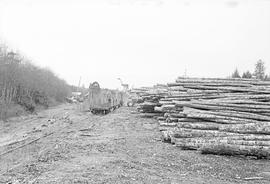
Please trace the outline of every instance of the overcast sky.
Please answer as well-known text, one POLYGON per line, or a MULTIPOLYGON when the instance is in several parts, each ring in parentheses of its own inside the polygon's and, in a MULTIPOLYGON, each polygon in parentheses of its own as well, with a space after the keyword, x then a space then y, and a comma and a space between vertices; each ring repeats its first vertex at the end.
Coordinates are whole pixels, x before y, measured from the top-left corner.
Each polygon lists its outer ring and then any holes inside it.
POLYGON ((227 77, 237 67, 241 73, 246 70, 253 71, 255 62, 260 59, 265 61, 268 73, 270 73, 270 0, 199 0, 107 0, 43 0, 0 0, 0 39, 11 47, 20 51, 33 61, 36 65, 48 67, 69 83, 77 85, 81 75, 83 84, 88 86, 90 82, 97 81, 104 87, 113 88, 120 88, 118 77, 131 86, 146 86, 174 81, 176 77, 184 75, 186 69, 187 76, 194 77, 227 77))

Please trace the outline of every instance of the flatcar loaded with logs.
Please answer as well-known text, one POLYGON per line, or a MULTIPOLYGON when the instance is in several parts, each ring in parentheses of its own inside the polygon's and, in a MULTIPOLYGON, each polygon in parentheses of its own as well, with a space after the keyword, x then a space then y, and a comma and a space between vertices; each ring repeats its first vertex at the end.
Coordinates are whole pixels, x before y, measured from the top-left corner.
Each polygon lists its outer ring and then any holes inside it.
POLYGON ((89 107, 90 111, 94 114, 106 114, 118 108, 123 105, 123 93, 117 90, 113 90, 105 89, 100 88, 100 86, 98 82, 93 82, 91 85, 90 83, 89 92, 88 98, 89 102, 89 107))

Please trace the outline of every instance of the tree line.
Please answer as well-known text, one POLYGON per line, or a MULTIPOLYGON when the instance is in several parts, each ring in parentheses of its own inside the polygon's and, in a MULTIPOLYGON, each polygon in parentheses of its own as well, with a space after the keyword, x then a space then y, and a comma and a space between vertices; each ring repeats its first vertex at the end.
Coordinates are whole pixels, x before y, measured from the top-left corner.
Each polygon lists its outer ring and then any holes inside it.
POLYGON ((243 72, 241 76, 237 68, 234 71, 231 76, 233 78, 254 78, 262 80, 270 80, 270 76, 266 74, 266 70, 265 63, 261 60, 260 60, 256 62, 255 66, 254 71, 253 73, 249 71, 243 72))
POLYGON ((71 90, 70 86, 63 80, 56 76, 53 72, 48 69, 36 66, 29 61, 18 52, 8 51, 8 49, 5 45, 1 45, 0 48, 0 107, 8 104, 15 103, 21 105, 30 111, 34 111, 36 105, 41 105, 47 107, 51 104, 49 103, 53 101, 63 102, 66 96, 67 97, 71 90))

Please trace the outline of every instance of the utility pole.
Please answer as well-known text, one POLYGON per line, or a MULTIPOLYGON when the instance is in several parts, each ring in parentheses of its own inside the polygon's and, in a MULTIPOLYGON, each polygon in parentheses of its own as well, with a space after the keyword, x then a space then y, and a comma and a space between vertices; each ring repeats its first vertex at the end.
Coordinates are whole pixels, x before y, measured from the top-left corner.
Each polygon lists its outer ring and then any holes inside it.
POLYGON ((80 77, 78 85, 77 90, 79 93, 79 89, 81 81, 81 75, 80 77))

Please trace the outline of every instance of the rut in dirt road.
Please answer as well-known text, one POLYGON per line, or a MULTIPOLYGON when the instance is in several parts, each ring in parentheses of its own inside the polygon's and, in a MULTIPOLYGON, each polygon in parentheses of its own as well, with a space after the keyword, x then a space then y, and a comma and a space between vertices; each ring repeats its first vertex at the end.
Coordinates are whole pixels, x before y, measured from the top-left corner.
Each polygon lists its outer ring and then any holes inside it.
MULTIPOLYGON (((29 134, 29 139, 42 135, 49 132, 53 132, 53 134, 37 142, 12 153, 5 157, 1 158, 10 163, 9 169, 3 172, 0 178, 3 183, 9 182, 30 183, 238 183, 248 182, 241 179, 252 176, 257 176, 260 172, 267 171, 270 165, 266 162, 241 158, 234 158, 209 155, 201 155, 195 152, 180 150, 172 145, 161 142, 156 120, 141 117, 134 112, 134 108, 123 107, 107 115, 93 115, 89 113, 79 112, 76 106, 63 106, 53 110, 41 112, 38 116, 41 117, 33 125, 40 127, 45 124, 39 132, 29 134), (55 121, 52 125, 48 122, 53 116, 55 121), (29 155, 26 157, 20 157, 20 155, 29 155)), ((31 121, 27 119, 29 129, 25 128, 25 132, 29 131, 33 129, 31 121)), ((270 181, 260 179, 259 183, 267 183, 270 181)), ((16 130, 17 134, 23 130, 16 130)))

